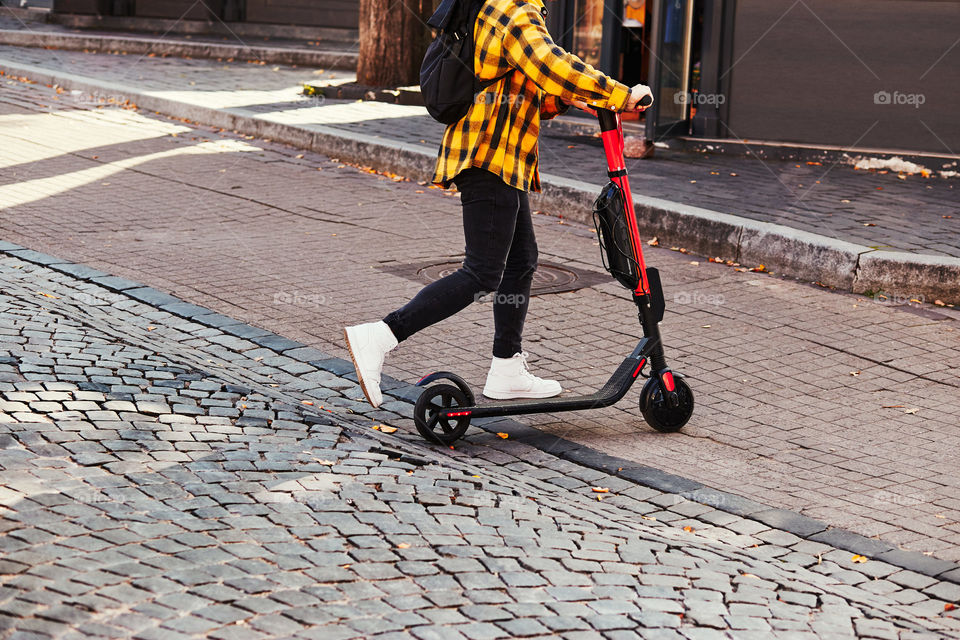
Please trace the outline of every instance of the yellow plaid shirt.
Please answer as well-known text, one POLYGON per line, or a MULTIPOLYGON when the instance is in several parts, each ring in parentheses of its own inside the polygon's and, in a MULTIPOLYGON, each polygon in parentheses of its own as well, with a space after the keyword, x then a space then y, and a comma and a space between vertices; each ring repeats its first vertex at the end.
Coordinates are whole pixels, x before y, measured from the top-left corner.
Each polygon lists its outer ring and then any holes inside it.
POLYGON ((487 0, 481 10, 474 33, 476 45, 475 72, 482 82, 507 74, 478 95, 465 117, 446 128, 432 182, 448 186, 459 172, 469 167, 479 167, 498 175, 510 186, 525 191, 540 191, 537 143, 541 119, 549 119, 565 111, 567 107, 563 101, 581 100, 595 107, 623 111, 630 94, 629 88, 603 74, 553 43, 543 20, 543 0, 487 0))

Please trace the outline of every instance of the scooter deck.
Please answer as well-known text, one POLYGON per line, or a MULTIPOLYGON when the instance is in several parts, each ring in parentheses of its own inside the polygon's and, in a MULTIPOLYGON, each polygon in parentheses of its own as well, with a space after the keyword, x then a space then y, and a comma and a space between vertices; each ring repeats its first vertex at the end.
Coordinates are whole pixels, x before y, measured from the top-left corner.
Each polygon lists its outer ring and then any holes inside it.
POLYGON ((497 401, 469 406, 454 407, 439 412, 441 416, 453 418, 463 416, 472 418, 493 417, 549 412, 559 412, 600 408, 614 404, 624 397, 635 381, 646 363, 649 352, 653 345, 651 340, 645 338, 640 341, 632 354, 623 360, 602 388, 592 394, 568 397, 559 396, 541 399, 524 399, 497 401))

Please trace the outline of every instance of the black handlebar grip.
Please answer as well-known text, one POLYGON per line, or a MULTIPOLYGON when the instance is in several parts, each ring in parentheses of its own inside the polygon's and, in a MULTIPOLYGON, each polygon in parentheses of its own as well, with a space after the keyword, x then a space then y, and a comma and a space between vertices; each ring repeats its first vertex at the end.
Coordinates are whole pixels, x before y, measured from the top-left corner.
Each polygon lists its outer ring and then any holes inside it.
POLYGON ((649 107, 653 103, 653 99, 651 95, 646 95, 639 101, 638 106, 643 107, 649 107))

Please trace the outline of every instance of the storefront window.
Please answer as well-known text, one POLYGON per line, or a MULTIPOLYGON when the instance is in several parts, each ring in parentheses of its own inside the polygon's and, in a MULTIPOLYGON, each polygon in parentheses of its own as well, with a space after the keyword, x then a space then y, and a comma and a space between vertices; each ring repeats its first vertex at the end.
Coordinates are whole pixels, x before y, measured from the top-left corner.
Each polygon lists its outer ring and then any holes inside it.
POLYGON ((589 64, 595 67, 599 66, 601 53, 602 23, 604 8, 604 0, 576 0, 574 16, 574 37, 573 41, 574 53, 580 58, 589 64))

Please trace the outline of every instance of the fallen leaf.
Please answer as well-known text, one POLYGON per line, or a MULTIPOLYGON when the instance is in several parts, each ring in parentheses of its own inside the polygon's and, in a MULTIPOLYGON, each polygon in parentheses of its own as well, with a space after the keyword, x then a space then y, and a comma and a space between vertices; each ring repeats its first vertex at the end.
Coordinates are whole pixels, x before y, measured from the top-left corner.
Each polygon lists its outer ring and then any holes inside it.
POLYGON ((812 166, 822 166, 822 164, 821 162, 809 161, 805 164, 812 166))
POLYGON ((498 432, 497 435, 499 437, 502 439, 507 439, 509 436, 509 434, 504 432, 498 432))
POLYGON ((683 530, 689 532, 693 532, 695 531, 693 527, 691 526, 685 526, 684 525, 683 530))
POLYGON ((603 487, 594 487, 593 486, 592 491, 596 493, 609 493, 609 488, 603 487))
POLYGON ((314 402, 310 401, 302 401, 301 404, 309 406, 313 406, 314 404, 314 402))
POLYGON ((152 326, 148 326, 147 329, 149 331, 151 331, 155 330, 156 327, 152 326))
POLYGON ((757 575, 749 573, 745 573, 741 574, 743 577, 750 578, 759 579, 759 577, 757 575))
POLYGON ((935 300, 934 301, 934 305, 939 306, 945 306, 945 303, 941 300, 937 299, 935 300))
POLYGON ((850 203, 850 200, 848 199, 841 199, 840 202, 843 203, 850 203))
POLYGON ((36 293, 45 297, 55 299, 59 299, 59 297, 54 295, 50 294, 40 291, 36 293))
POLYGON ((655 236, 650 240, 646 243, 650 246, 659 246, 659 241, 657 237, 655 236))
POLYGON ((905 406, 903 405, 884 405, 880 408, 905 408, 905 406))
POLYGON ((336 464, 336 461, 329 460, 323 459, 319 459, 315 460, 320 464, 328 466, 332 466, 336 464))
POLYGON ((868 558, 862 555, 858 554, 853 556, 852 555, 851 562, 859 564, 866 563, 868 560, 868 558))
POLYGON ((877 225, 874 223, 864 223, 863 226, 868 227, 874 227, 877 225))
MULTIPOLYGON (((378 425, 380 432, 390 434, 395 432, 399 429, 388 425, 382 424, 378 425)), ((378 427, 374 427, 375 429, 378 427)))
POLYGON ((604 497, 603 495, 598 495, 596 496, 598 501, 602 501, 604 497))
POLYGON ((411 545, 408 543, 399 543, 397 546, 398 549, 405 549, 410 548, 411 545))
POLYGON ((952 603, 945 603, 944 606, 944 611, 952 611, 956 609, 956 605, 952 603))
POLYGON ((711 325, 702 325, 701 328, 711 328, 711 325))
POLYGON ((851 370, 850 375, 856 377, 860 375, 862 371, 858 370, 856 371, 852 371, 851 370))
POLYGON ((699 266, 699 261, 690 261, 690 263, 688 264, 695 266, 699 266))
POLYGON ((917 408, 908 408, 910 409, 905 409, 904 413, 907 414, 917 414, 917 413, 919 409, 917 408))
POLYGON ((654 517, 650 516, 641 515, 641 518, 645 520, 655 521, 658 520, 654 517))

